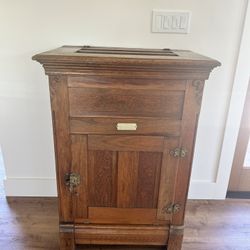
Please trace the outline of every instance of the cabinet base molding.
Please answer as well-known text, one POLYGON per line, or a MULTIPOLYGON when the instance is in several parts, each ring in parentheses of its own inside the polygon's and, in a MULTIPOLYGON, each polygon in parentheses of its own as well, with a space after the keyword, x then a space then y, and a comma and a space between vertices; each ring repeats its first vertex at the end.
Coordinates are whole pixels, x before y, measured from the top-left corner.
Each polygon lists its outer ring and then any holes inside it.
POLYGON ((126 226, 116 225, 115 226, 111 225, 75 225, 75 244, 86 244, 106 245, 110 244, 115 245, 148 245, 163 246, 167 244, 168 237, 169 231, 169 226, 134 226, 130 225, 126 226))
POLYGON ((141 246, 145 245, 152 246, 167 246, 166 249, 169 250, 174 250, 181 249, 182 240, 183 240, 184 227, 182 224, 181 226, 171 225, 170 227, 166 226, 144 226, 126 225, 90 225, 76 224, 75 226, 72 224, 60 224, 60 249, 67 250, 75 250, 75 246, 78 245, 127 245, 141 246))

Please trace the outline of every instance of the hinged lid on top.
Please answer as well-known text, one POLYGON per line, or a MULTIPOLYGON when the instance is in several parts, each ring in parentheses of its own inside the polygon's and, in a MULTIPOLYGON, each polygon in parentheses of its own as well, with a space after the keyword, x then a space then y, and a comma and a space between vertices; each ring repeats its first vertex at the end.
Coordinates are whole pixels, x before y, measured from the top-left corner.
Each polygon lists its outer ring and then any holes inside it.
POLYGON ((109 54, 128 55, 140 55, 159 56, 178 56, 177 54, 172 51, 172 50, 167 48, 161 49, 147 49, 129 48, 109 47, 103 47, 87 46, 83 46, 83 47, 75 52, 79 53, 104 54, 109 54))

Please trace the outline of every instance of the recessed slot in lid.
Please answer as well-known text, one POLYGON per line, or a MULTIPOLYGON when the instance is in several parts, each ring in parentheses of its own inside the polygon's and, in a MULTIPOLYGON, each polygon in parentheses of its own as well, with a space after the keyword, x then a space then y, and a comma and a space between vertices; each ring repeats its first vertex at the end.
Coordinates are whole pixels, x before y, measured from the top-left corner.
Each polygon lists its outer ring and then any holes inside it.
POLYGON ((99 54, 109 54, 128 55, 142 55, 161 56, 178 56, 177 54, 172 51, 172 50, 167 48, 161 49, 146 49, 128 48, 108 47, 103 47, 87 46, 83 46, 83 47, 75 52, 80 53, 99 54))

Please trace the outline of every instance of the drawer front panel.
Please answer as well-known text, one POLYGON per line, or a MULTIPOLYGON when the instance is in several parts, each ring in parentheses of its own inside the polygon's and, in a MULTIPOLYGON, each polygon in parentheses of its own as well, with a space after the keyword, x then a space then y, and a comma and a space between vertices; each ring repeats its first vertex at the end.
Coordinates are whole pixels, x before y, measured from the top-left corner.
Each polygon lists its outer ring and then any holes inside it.
POLYGON ((69 88, 70 117, 97 116, 125 116, 156 117, 164 117, 176 119, 181 119, 183 110, 184 96, 185 91, 173 91, 132 89, 134 90, 122 89, 88 88, 69 88))
POLYGON ((70 132, 73 134, 143 134, 160 135, 164 135, 179 136, 180 134, 181 122, 177 120, 164 119, 160 118, 113 118, 87 117, 82 118, 70 118, 70 132))

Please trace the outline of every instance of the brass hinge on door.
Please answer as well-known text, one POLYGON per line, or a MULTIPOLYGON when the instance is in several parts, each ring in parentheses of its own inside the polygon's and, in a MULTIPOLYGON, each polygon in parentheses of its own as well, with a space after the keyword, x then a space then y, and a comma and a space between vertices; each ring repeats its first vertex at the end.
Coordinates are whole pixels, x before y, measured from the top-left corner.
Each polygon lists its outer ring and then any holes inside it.
POLYGON ((72 192, 73 192, 73 189, 80 184, 80 175, 76 173, 67 173, 66 175, 65 173, 64 182, 65 180, 65 185, 69 187, 69 191, 72 192))
POLYGON ((187 150, 184 148, 176 148, 170 151, 170 155, 172 155, 174 157, 182 158, 186 157, 187 153, 187 150))
POLYGON ((175 204, 172 203, 168 205, 163 208, 163 211, 166 213, 170 214, 174 214, 178 213, 181 209, 181 205, 177 203, 175 204))

